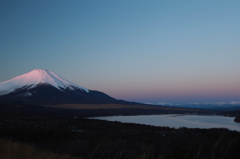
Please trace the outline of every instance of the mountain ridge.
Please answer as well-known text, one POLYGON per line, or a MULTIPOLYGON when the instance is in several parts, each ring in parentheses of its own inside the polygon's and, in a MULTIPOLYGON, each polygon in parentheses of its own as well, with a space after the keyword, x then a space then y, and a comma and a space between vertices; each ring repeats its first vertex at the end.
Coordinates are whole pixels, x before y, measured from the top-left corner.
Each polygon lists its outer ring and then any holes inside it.
POLYGON ((27 103, 48 104, 64 104, 68 103, 77 104, 121 104, 132 103, 127 101, 118 100, 102 92, 95 90, 90 90, 86 88, 77 85, 57 75, 51 71, 44 69, 36 69, 29 72, 6 81, 0 83, 0 101, 10 101, 27 103))
POLYGON ((43 83, 47 83, 59 89, 67 89, 65 88, 74 89, 79 88, 87 92, 88 92, 88 89, 85 88, 77 85, 73 83, 68 81, 61 77, 57 75, 51 71, 44 69, 36 69, 29 72, 13 78, 3 82, 0 82, 0 95, 4 95, 9 93, 19 88, 30 86, 30 88, 32 88, 39 84, 43 83))

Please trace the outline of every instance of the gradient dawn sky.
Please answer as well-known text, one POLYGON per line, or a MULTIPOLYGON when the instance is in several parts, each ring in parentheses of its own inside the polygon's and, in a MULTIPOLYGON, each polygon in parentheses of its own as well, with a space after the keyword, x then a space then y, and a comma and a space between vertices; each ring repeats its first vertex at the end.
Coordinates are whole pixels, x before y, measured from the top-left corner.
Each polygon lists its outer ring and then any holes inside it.
POLYGON ((58 75, 72 82, 89 89, 102 91, 115 98, 124 100, 148 103, 163 103, 221 102, 240 101, 240 0, 235 0, 0 0, 0 82, 4 81, 38 68, 51 70, 58 75))

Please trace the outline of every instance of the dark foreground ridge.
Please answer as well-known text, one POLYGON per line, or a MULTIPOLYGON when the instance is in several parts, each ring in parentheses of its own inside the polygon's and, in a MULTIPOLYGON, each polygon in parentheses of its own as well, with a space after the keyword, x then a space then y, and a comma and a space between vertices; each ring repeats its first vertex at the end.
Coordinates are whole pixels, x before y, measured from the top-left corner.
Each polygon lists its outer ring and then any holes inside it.
MULTIPOLYGON (((240 158, 240 132, 232 131, 225 129, 193 129, 183 128, 177 129, 165 127, 157 127, 138 124, 131 124, 116 122, 112 122, 97 120, 83 118, 80 116, 89 116, 93 112, 93 114, 109 113, 109 115, 114 111, 118 112, 120 110, 67 110, 26 105, 12 105, 2 104, 0 108, 0 140, 3 139, 26 144, 38 150, 46 150, 61 155, 68 154, 72 156, 89 159, 97 158, 102 159, 108 159, 121 158, 119 159, 134 158, 151 159, 162 158, 166 159, 173 158, 184 158, 188 159, 197 158, 211 159, 234 158, 240 158)), ((130 112, 134 110, 123 110, 122 112, 130 112)), ((2 152, 0 147, 0 154, 2 152)))

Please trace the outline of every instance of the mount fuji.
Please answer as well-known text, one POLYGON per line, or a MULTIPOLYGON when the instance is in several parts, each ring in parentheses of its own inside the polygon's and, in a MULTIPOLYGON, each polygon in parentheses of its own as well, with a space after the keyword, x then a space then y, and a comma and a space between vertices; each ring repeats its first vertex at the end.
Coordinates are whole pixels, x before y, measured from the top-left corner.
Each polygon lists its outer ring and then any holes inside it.
POLYGON ((5 101, 42 104, 84 104, 120 104, 129 103, 124 101, 115 99, 102 92, 90 90, 83 87, 79 86, 60 77, 51 71, 43 69, 36 69, 25 74, 18 76, 6 81, 0 83, 0 101, 5 101))

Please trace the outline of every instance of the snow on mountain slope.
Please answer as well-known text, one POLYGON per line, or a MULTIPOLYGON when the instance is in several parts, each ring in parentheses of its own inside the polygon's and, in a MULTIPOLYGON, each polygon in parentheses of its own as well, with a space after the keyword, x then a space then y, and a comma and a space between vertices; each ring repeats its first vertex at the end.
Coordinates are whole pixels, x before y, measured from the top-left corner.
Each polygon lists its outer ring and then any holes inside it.
POLYGON ((0 82, 0 96, 3 95, 7 94, 21 88, 29 88, 27 89, 34 88, 36 85, 41 84, 49 84, 60 90, 63 89, 68 89, 72 90, 76 89, 80 89, 84 91, 89 92, 89 90, 83 87, 81 87, 64 79, 60 77, 54 73, 48 70, 42 69, 36 69, 32 71, 22 75, 18 76, 6 81, 2 82, 0 82))

